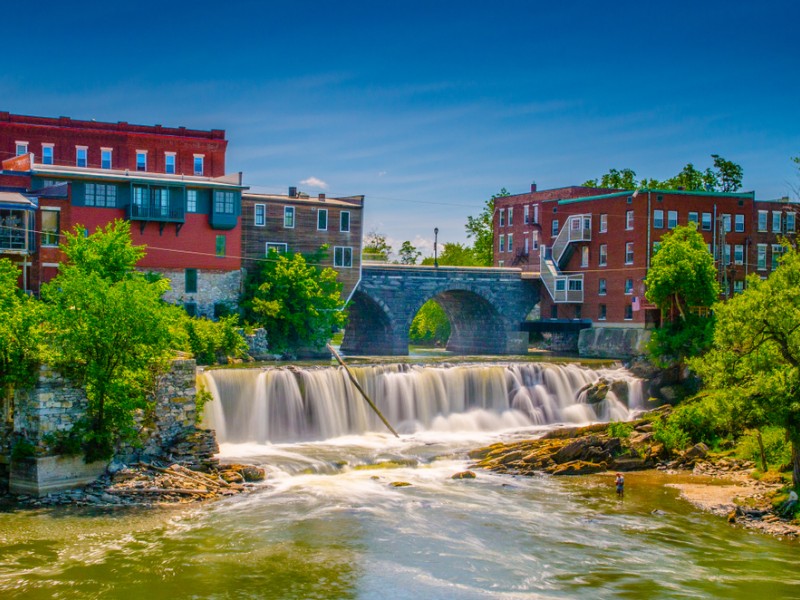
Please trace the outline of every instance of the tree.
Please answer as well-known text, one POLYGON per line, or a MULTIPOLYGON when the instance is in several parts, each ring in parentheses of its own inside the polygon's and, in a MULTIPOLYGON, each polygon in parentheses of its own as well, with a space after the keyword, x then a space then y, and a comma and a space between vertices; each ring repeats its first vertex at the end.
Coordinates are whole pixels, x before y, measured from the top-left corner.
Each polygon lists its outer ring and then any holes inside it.
POLYGON ((790 186, 795 195, 798 200, 800 200, 800 156, 792 157, 791 160, 795 164, 797 168, 798 184, 790 184, 790 186))
POLYGON ((746 415, 750 425, 773 425, 783 427, 792 446, 793 485, 800 490, 800 256, 794 248, 787 248, 779 266, 766 281, 754 275, 749 278, 747 290, 727 302, 715 305, 716 323, 712 349, 705 355, 691 361, 691 366, 701 375, 705 384, 727 398, 734 410, 746 415))
POLYGON ((343 326, 347 316, 342 310, 344 302, 341 298, 342 285, 338 282, 336 271, 330 268, 320 269, 308 263, 299 252, 290 257, 271 252, 268 260, 256 274, 242 303, 247 319, 262 326, 267 330, 272 349, 283 352, 294 352, 305 349, 317 350, 328 341, 334 328, 343 326))
POLYGON ((713 154, 712 156, 716 170, 716 177, 719 191, 726 192, 735 192, 741 188, 743 174, 743 170, 741 166, 731 161, 726 160, 717 154, 713 154))
POLYGON ((495 208, 495 199, 505 197, 510 195, 506 188, 502 188, 499 193, 494 195, 486 202, 482 211, 477 217, 469 216, 465 228, 467 232, 467 237, 474 239, 473 246, 475 256, 480 266, 493 266, 493 261, 494 243, 493 220, 495 208))
POLYGON ((619 170, 611 168, 608 173, 603 175, 598 186, 598 180, 587 180, 583 185, 589 187, 598 187, 618 189, 628 189, 632 190, 637 188, 636 173, 631 169, 626 168, 619 170))
MULTIPOLYGON (((481 266, 475 256, 473 248, 456 242, 447 242, 442 245, 442 249, 438 254, 438 263, 441 265, 456 266, 481 266)), ((434 257, 427 257, 422 260, 423 265, 434 265, 434 257)))
POLYGON ((399 252, 399 264, 410 265, 415 264, 421 253, 412 245, 410 241, 404 241, 399 252))
POLYGON ((47 359, 49 364, 85 390, 88 402, 86 418, 75 426, 89 461, 110 458, 118 441, 135 437, 135 411, 149 408, 157 376, 166 370, 173 353, 171 349, 175 310, 162 302, 161 295, 170 288, 167 280, 152 281, 133 269, 143 251, 131 245, 128 222, 116 221, 86 238, 80 225, 66 235, 63 250, 68 259, 54 279, 42 288, 46 319, 47 359))
POLYGON ((414 344, 423 345, 445 345, 450 336, 451 329, 449 320, 445 312, 439 304, 434 300, 429 300, 423 305, 415 316, 410 327, 409 337, 409 341, 414 344))
POLYGON ((364 245, 362 251, 362 256, 367 260, 388 261, 392 251, 392 247, 387 244, 385 235, 381 234, 376 231, 372 231, 364 238, 364 245))
POLYGON ((5 391, 9 398, 16 387, 29 385, 32 381, 35 368, 40 359, 40 324, 42 319, 40 303, 22 292, 18 286, 19 268, 6 258, 0 260, 0 399, 5 391))

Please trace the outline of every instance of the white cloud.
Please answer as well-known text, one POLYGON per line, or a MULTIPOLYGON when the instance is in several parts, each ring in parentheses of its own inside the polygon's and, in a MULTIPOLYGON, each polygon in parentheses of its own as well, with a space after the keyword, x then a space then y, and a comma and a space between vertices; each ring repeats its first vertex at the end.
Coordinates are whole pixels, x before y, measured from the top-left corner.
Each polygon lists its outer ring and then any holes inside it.
POLYGON ((328 184, 324 181, 313 176, 299 182, 302 185, 313 188, 328 189, 328 184))

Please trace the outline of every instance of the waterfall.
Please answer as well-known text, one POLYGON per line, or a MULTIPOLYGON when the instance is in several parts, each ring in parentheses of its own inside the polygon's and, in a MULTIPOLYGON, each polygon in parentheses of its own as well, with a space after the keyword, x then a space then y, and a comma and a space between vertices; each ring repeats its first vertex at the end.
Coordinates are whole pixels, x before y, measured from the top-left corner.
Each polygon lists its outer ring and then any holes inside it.
MULTIPOLYGON (((535 363, 513 364, 468 364, 448 366, 390 365, 350 367, 360 384, 399 433, 411 433, 427 430, 452 432, 467 431, 493 431, 559 423, 580 423, 629 419, 631 410, 643 407, 642 382, 623 369, 591 369, 574 364, 558 365, 535 363), (623 381, 627 386, 626 398, 619 398, 611 390, 600 403, 587 403, 584 388, 602 378, 611 381, 623 381)), ((274 443, 319 440, 386 430, 378 418, 368 407, 341 367, 281 367, 260 369, 225 369, 209 370, 203 373, 204 383, 214 398, 205 409, 205 424, 215 430, 221 443, 274 443)))

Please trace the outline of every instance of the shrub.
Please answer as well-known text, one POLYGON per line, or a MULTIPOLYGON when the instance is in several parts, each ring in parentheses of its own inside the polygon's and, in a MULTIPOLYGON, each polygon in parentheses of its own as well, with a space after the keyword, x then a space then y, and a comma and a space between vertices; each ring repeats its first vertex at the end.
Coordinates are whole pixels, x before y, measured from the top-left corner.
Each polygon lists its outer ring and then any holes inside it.
POLYGON ((204 385, 200 384, 197 389, 195 402, 196 406, 195 422, 199 425, 202 421, 206 404, 213 400, 213 395, 206 389, 204 385))
POLYGON ((198 364, 207 365, 216 363, 218 355, 241 357, 246 355, 247 347, 246 343, 237 330, 237 316, 231 316, 220 319, 217 323, 205 318, 187 318, 182 322, 188 338, 188 348, 194 356, 198 364))
POLYGON ((617 438, 629 438, 633 430, 633 426, 629 423, 618 421, 609 423, 608 430, 609 436, 617 438))
POLYGON ((17 461, 36 456, 36 446, 31 442, 25 438, 19 438, 14 443, 11 449, 11 459, 17 461))
MULTIPOLYGON (((783 467, 791 463, 791 445, 786 439, 785 429, 778 427, 765 427, 761 431, 764 448, 768 467, 783 467)), ((752 461, 761 466, 761 455, 756 430, 739 437, 736 444, 736 455, 741 458, 752 461)))
POLYGON ((663 444, 666 449, 671 451, 684 449, 690 442, 690 438, 688 434, 678 426, 678 424, 669 419, 665 420, 654 420, 653 427, 654 439, 663 444))

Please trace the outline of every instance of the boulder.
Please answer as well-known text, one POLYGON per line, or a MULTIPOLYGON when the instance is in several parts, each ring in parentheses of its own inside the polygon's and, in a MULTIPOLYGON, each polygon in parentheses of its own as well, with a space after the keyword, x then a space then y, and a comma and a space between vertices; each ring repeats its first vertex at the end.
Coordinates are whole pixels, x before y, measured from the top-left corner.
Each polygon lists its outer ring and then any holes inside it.
POLYGON ((578 460, 574 460, 563 464, 557 465, 551 469, 547 469, 553 476, 562 476, 581 475, 602 472, 608 469, 607 463, 601 463, 597 464, 578 460))
POLYGON ((397 488, 402 487, 407 487, 413 485, 409 483, 402 481, 394 481, 389 484, 389 486, 397 488))
POLYGON ((698 443, 684 453, 684 458, 688 460, 695 460, 699 458, 704 458, 708 455, 709 449, 707 445, 703 443, 698 443))
POLYGON ((474 479, 476 478, 476 474, 472 471, 467 470, 469 471, 465 471, 454 474, 451 478, 452 479, 474 479))

